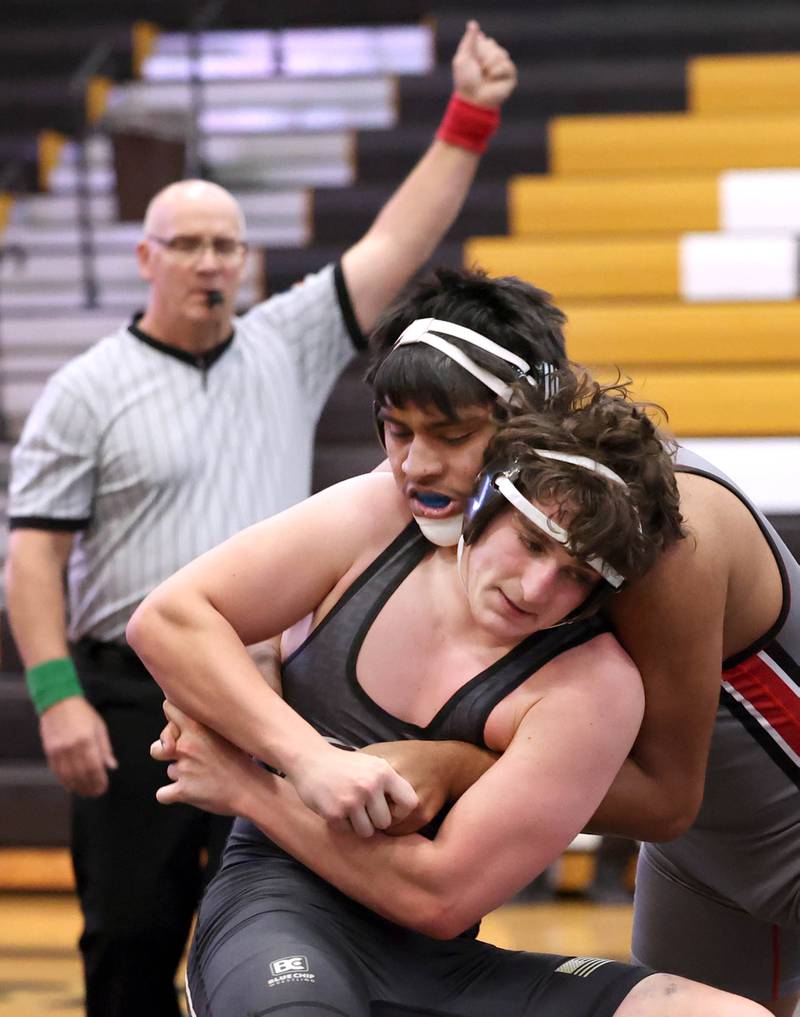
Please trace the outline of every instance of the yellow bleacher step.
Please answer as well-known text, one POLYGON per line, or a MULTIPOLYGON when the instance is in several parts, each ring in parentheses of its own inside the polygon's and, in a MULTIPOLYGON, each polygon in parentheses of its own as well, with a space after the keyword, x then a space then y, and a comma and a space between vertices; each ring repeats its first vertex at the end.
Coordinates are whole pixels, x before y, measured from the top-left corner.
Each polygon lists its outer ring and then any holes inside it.
POLYGON ((800 54, 755 54, 727 56, 698 57, 689 61, 687 73, 689 107, 693 112, 706 114, 762 112, 783 110, 794 112, 800 108, 800 54))
POLYGON ((154 51, 160 32, 158 26, 150 21, 139 20, 133 23, 131 31, 131 46, 133 70, 135 77, 140 78, 142 75, 145 61, 154 51))
MULTIPOLYGON (((800 301, 757 303, 685 304, 677 302, 620 303, 612 305, 581 303, 558 303, 568 315, 566 332, 568 352, 573 359, 582 363, 647 363, 658 366, 694 365, 800 365, 800 301)), ((795 434, 800 431, 800 408, 796 414, 795 434)), ((799 389, 795 399, 800 406, 799 389)))
POLYGON ((558 174, 655 173, 722 170, 730 168, 800 167, 800 114, 770 113, 761 115, 723 116, 679 114, 571 116, 554 118, 549 125, 550 166, 558 174))
POLYGON ((616 233, 667 232, 677 233, 693 230, 716 230, 719 226, 719 179, 716 173, 680 176, 655 177, 639 176, 616 176, 608 179, 541 176, 517 176, 509 184, 509 225, 512 233, 540 236, 587 235, 616 233))
POLYGON ((558 301, 568 298, 647 297, 676 297, 679 292, 679 242, 675 239, 652 238, 632 240, 596 239, 548 241, 541 242, 519 237, 471 238, 464 246, 465 264, 477 263, 491 275, 517 275, 554 294, 558 301))
MULTIPOLYGON (((669 416, 668 428, 678 436, 729 436, 796 435, 798 431, 798 395, 800 391, 800 366, 765 368, 663 368, 623 362, 619 365, 623 373, 633 378, 633 393, 637 398, 657 403, 665 409, 669 416)), ((602 380, 613 380, 617 375, 606 366, 595 369, 596 376, 602 380)))
POLYGON ((0 891, 37 891, 44 890, 53 892, 70 891, 74 890, 74 875, 68 849, 48 847, 26 847, 22 848, 0 848, 0 891))
POLYGON ((9 193, 0 191, 0 237, 5 230, 9 220, 14 201, 13 196, 9 193))

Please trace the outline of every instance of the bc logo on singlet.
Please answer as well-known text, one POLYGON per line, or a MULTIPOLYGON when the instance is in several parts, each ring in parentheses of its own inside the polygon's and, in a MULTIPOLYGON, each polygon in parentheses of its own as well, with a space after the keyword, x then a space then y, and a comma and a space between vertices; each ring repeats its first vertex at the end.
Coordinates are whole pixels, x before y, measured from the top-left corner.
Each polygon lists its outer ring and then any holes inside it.
POLYGON ((269 964, 271 976, 267 981, 267 985, 272 987, 292 982, 315 982, 315 975, 309 971, 309 966, 307 957, 299 955, 277 959, 269 964))

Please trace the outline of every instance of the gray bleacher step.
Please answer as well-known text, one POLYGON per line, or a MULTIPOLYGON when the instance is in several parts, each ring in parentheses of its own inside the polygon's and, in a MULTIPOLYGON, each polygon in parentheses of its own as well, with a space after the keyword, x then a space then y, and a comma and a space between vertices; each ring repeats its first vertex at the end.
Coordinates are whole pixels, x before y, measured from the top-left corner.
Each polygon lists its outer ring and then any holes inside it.
MULTIPOLYGON (((200 142, 201 155, 208 169, 208 175, 235 191, 240 188, 286 187, 293 189, 310 186, 338 185, 352 181, 352 144, 350 131, 317 130, 303 133, 255 133, 219 132, 201 135, 200 142)), ((60 195, 74 194, 78 186, 78 170, 68 148, 49 178, 50 192, 60 195)), ((107 154, 104 161, 100 159, 89 168, 88 184, 94 194, 112 195, 117 187, 111 154, 107 154)))
MULTIPOLYGON (((346 74, 424 74, 431 66, 433 45, 431 24, 385 24, 344 27, 338 24, 342 20, 330 11, 328 27, 277 30, 205 31, 198 36, 199 67, 206 80, 235 79, 251 76, 269 78, 281 73, 291 78, 315 76, 334 78, 346 74)), ((175 32, 161 34, 152 53, 143 63, 142 77, 153 80, 188 79, 192 68, 186 33, 175 32)), ((406 20, 402 11, 395 8, 392 17, 399 22, 406 20)), ((273 23, 287 25, 284 20, 273 23)))
MULTIPOLYGON (((39 252, 46 253, 69 247, 74 252, 76 245, 82 240, 82 231, 78 224, 78 216, 73 214, 70 221, 53 224, 10 222, 3 235, 4 243, 22 245, 27 256, 39 252)), ((123 223, 93 222, 91 226, 91 235, 95 243, 102 246, 104 251, 132 251, 141 237, 141 225, 133 222, 123 223)), ((12 275, 17 270, 15 265, 9 270, 12 275)))
POLYGON ((59 162, 63 166, 75 167, 80 159, 86 161, 89 167, 99 169, 106 168, 112 164, 113 158, 113 150, 111 137, 103 131, 94 131, 81 143, 74 141, 67 141, 61 150, 59 162))
MULTIPOLYGON (((21 245, 28 255, 53 253, 66 248, 74 252, 82 237, 79 221, 79 205, 76 195, 67 193, 62 195, 41 195, 21 198, 13 206, 10 222, 4 234, 4 243, 21 245)), ((253 246, 299 246, 308 243, 310 198, 307 189, 295 187, 278 191, 240 191, 235 194, 243 209, 248 224, 248 239, 253 246)), ((98 248, 131 257, 142 234, 140 221, 117 221, 116 198, 110 195, 92 197, 92 241, 98 248)), ((16 262, 10 262, 7 271, 12 278, 20 269, 16 262)))
POLYGON ((220 133, 204 137, 201 142, 202 156, 208 165, 210 174, 216 180, 233 191, 260 188, 342 186, 352 183, 354 178, 353 157, 353 141, 351 132, 321 132, 317 133, 261 135, 252 136, 220 133))
MULTIPOLYGON (((113 195, 116 190, 116 177, 112 165, 100 165, 91 167, 88 172, 86 180, 90 193, 98 195, 113 195)), ((75 167, 67 164, 61 164, 52 170, 48 179, 48 186, 51 193, 58 194, 74 193, 78 185, 78 172, 75 167)))
MULTIPOLYGON (((74 193, 66 193, 58 195, 48 193, 22 196, 16 201, 11 213, 11 223, 46 226, 66 222, 74 221, 78 214, 78 199, 74 193)), ((98 224, 112 222, 117 216, 116 200, 113 195, 103 194, 90 196, 90 207, 93 221, 98 224)))
POLYGON ((68 793, 61 787, 45 763, 23 762, 3 762, 0 766, 0 815, 8 818, 0 826, 0 847, 22 846, 66 846, 69 841, 69 815, 70 801, 68 793))
MULTIPOLYGON (((203 105, 199 123, 200 132, 280 133, 290 131, 307 131, 388 128, 395 123, 395 88, 393 79, 385 77, 348 77, 337 78, 211 81, 204 84, 203 105)), ((121 131, 130 122, 143 129, 149 124, 158 127, 160 117, 184 117, 192 102, 192 85, 183 81, 138 81, 115 87, 110 96, 105 123, 121 131)))

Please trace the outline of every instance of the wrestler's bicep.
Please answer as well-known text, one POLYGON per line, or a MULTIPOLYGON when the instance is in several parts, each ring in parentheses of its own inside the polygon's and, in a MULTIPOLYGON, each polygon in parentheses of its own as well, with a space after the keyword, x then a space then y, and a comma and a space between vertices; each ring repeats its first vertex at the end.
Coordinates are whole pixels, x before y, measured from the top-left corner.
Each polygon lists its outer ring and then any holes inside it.
POLYGON ((599 804, 631 748, 641 719, 643 699, 638 675, 629 663, 620 669, 616 661, 606 675, 600 662, 594 675, 558 687, 556 683, 522 715, 512 739, 498 760, 455 804, 436 838, 437 845, 450 856, 447 860, 454 886, 469 887, 465 901, 479 914, 493 908, 524 886, 556 859, 581 830, 599 804))

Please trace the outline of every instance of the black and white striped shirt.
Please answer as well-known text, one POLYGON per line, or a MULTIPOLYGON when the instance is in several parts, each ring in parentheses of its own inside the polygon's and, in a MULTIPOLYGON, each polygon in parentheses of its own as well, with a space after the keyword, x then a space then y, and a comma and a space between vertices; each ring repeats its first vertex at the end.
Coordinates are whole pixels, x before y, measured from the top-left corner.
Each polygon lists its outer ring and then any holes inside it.
POLYGON ((235 321, 233 338, 204 360, 148 339, 134 327, 122 327, 54 374, 32 411, 13 454, 9 506, 10 526, 77 532, 69 564, 70 639, 88 636, 105 641, 121 641, 128 619, 144 596, 174 571, 239 530, 295 503, 309 494, 314 432, 319 415, 338 375, 361 341, 339 266, 329 266, 283 294, 276 295, 235 321))

